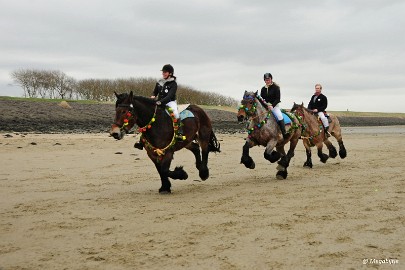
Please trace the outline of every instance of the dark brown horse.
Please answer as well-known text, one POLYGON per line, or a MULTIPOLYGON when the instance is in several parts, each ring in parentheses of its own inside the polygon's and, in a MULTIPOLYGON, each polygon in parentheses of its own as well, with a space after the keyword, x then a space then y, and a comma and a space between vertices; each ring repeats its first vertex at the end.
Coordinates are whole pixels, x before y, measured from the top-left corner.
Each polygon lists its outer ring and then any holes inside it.
MULTIPOLYGON (((326 135, 325 136, 324 128, 321 121, 316 114, 304 107, 303 102, 301 105, 294 103, 294 104, 291 110, 296 116, 299 120, 302 131, 302 138, 304 146, 306 150, 307 159, 303 166, 311 168, 313 167, 311 155, 311 147, 316 146, 318 151, 318 155, 321 162, 326 163, 329 157, 334 158, 338 155, 336 149, 326 135), (329 155, 322 153, 323 144, 324 142, 329 151, 329 155)), ((331 135, 335 137, 338 142, 339 146, 339 155, 343 160, 347 155, 347 153, 343 143, 340 124, 338 118, 332 114, 328 114, 331 121, 329 127, 329 131, 331 135)))
POLYGON ((199 107, 195 105, 190 105, 187 109, 193 113, 194 117, 187 118, 182 121, 183 129, 183 135, 187 138, 184 140, 179 140, 177 136, 177 131, 179 123, 177 123, 173 113, 168 114, 165 110, 165 106, 157 106, 152 99, 140 96, 134 96, 132 91, 129 93, 115 94, 117 98, 115 123, 112 126, 110 134, 116 139, 122 139, 125 134, 136 124, 142 134, 141 139, 144 145, 148 155, 154 164, 160 176, 162 184, 158 193, 171 193, 171 184, 169 178, 183 180, 189 177, 182 167, 177 167, 171 172, 170 167, 175 152, 183 148, 190 150, 194 154, 196 161, 196 167, 199 171, 199 175, 202 180, 206 180, 209 176, 208 161, 208 156, 209 152, 220 152, 220 146, 213 131, 210 119, 206 113, 199 107))
POLYGON ((255 164, 253 160, 249 155, 249 149, 257 145, 265 146, 264 158, 268 160, 272 163, 278 161, 276 177, 278 179, 286 179, 288 174, 287 169, 291 159, 294 155, 295 149, 301 134, 298 128, 298 122, 296 118, 292 119, 292 124, 288 131, 289 135, 285 140, 283 137, 275 118, 270 110, 268 110, 268 104, 259 96, 257 92, 249 92, 245 91, 241 105, 238 111, 238 120, 241 121, 248 119, 249 120, 247 128, 249 134, 243 147, 243 151, 241 161, 247 168, 253 169, 255 168, 255 164), (285 152, 284 147, 289 141, 290 147, 287 155, 285 152))

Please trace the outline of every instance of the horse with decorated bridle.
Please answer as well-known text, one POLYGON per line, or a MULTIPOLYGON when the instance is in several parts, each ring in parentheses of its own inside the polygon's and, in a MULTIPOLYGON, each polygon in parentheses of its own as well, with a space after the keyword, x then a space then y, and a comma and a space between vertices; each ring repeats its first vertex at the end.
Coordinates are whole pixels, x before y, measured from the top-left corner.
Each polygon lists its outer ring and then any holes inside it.
POLYGON ((128 133, 135 124, 138 126, 142 141, 149 157, 154 164, 161 178, 161 186, 158 193, 171 193, 171 184, 169 178, 183 180, 189 178, 181 165, 170 171, 170 166, 175 152, 183 148, 190 150, 194 154, 196 161, 195 166, 199 171, 199 176, 203 181, 209 178, 208 157, 209 152, 220 152, 220 145, 213 131, 211 121, 205 111, 196 105, 189 105, 187 117, 179 123, 175 117, 170 107, 158 106, 155 100, 145 97, 133 95, 132 91, 129 93, 117 94, 115 121, 111 128, 110 134, 116 139, 121 140, 127 132, 128 133), (180 139, 178 134, 179 125, 183 125, 183 134, 180 139))
POLYGON ((255 164, 253 160, 249 155, 249 149, 257 145, 266 147, 264 154, 264 158, 273 163, 278 161, 276 177, 278 179, 286 179, 288 174, 287 169, 294 154, 295 149, 301 134, 300 130, 298 127, 298 121, 292 114, 288 117, 291 123, 286 123, 286 126, 288 137, 284 138, 277 122, 271 111, 268 104, 258 94, 258 92, 251 92, 245 91, 241 104, 238 111, 238 121, 242 121, 247 120, 247 127, 246 127, 248 135, 245 143, 243 147, 243 151, 241 161, 247 168, 253 169, 255 168, 255 164), (290 143, 287 154, 285 153, 284 146, 288 143, 290 143))
MULTIPOLYGON (((337 151, 326 134, 322 122, 317 115, 310 110, 304 107, 304 104, 298 104, 294 103, 291 112, 295 114, 300 124, 301 130, 303 143, 306 150, 307 159, 303 166, 311 168, 313 167, 312 160, 311 147, 316 146, 317 148, 317 152, 321 162, 326 163, 329 157, 334 158, 337 156, 337 151), (323 144, 324 142, 329 151, 329 155, 322 153, 323 144)), ((339 148, 339 156, 343 159, 347 156, 347 152, 343 143, 343 142, 340 124, 338 119, 335 115, 328 113, 331 122, 329 126, 329 131, 332 136, 335 137, 338 142, 339 148)))

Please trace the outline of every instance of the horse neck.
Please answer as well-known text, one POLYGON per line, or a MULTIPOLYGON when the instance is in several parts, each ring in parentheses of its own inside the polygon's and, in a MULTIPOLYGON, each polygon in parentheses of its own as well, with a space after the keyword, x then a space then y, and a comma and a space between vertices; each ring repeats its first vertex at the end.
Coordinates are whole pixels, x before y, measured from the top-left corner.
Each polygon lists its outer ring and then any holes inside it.
POLYGON ((316 114, 311 113, 304 108, 303 108, 302 112, 303 112, 304 117, 303 121, 307 124, 308 128, 311 129, 317 130, 318 128, 318 119, 316 114))
POLYGON ((139 127, 143 127, 144 126, 150 122, 153 116, 155 111, 155 107, 148 104, 147 103, 137 99, 133 99, 133 110, 137 117, 136 123, 139 127))
POLYGON ((257 105, 256 108, 256 112, 257 116, 254 118, 254 122, 259 122, 265 119, 269 111, 265 108, 263 106, 257 98, 256 97, 255 101, 257 105))

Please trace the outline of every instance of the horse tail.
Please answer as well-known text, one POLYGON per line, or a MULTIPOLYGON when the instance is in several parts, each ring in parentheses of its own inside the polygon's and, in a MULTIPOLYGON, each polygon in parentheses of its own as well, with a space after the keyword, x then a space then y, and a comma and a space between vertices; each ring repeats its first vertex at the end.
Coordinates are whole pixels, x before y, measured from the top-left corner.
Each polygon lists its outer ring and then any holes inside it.
POLYGON ((213 131, 211 131, 209 143, 208 147, 208 151, 211 152, 221 152, 220 149, 220 144, 217 139, 213 131))

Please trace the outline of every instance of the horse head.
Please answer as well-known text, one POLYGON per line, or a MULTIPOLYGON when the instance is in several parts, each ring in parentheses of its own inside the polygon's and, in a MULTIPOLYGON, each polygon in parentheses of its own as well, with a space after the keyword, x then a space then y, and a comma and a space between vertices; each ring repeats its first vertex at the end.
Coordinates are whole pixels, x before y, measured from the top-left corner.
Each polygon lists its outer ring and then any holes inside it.
POLYGON ((132 90, 128 95, 127 93, 117 94, 115 91, 114 93, 117 99, 116 104, 116 112, 114 124, 112 124, 110 135, 114 137, 115 139, 119 140, 123 138, 125 134, 127 134, 130 130, 136 123, 136 115, 134 114, 133 95, 132 90))
POLYGON ((303 102, 300 104, 298 104, 294 102, 293 106, 290 111, 291 113, 295 113, 294 112, 299 114, 302 115, 306 109, 304 106, 303 102))
POLYGON ((245 91, 241 103, 240 108, 239 106, 237 117, 239 122, 241 122, 248 119, 248 118, 256 113, 256 105, 257 107, 256 99, 258 92, 259 91, 253 92, 251 92, 245 91))

